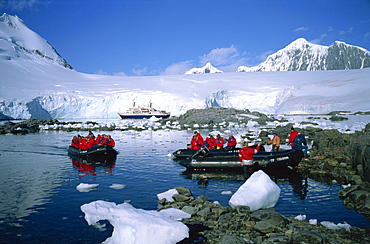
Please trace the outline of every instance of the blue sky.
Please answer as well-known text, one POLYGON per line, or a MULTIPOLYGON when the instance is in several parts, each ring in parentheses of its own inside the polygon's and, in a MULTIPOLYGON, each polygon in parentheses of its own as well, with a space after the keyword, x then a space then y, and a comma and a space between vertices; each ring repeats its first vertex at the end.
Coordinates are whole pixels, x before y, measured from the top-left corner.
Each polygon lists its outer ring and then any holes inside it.
POLYGON ((26 23, 28 27, 46 39, 75 70, 85 73, 96 73, 114 75, 162 75, 181 74, 192 67, 202 67, 206 62, 210 62, 217 68, 226 72, 234 72, 238 66, 243 65, 250 67, 258 64, 265 60, 267 56, 283 48, 293 41, 302 37, 313 43, 329 46, 335 41, 341 41, 370 50, 370 0, 195 0, 0 0, 0 12, 18 16, 26 23))

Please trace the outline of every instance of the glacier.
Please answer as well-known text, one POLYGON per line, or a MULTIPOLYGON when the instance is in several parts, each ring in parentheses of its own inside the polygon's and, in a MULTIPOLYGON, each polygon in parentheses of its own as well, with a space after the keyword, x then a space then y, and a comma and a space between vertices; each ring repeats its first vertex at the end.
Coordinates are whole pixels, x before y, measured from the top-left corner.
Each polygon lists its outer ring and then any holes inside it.
MULTIPOLYGON (((369 111, 370 98, 369 94, 370 88, 370 68, 343 70, 307 71, 253 72, 236 72, 149 76, 118 76, 86 74, 74 70, 56 51, 48 42, 27 27, 18 17, 3 14, 0 19, 0 119, 119 119, 118 112, 128 110, 134 103, 138 106, 145 107, 151 102, 154 108, 171 112, 172 117, 183 114, 189 109, 219 106, 228 108, 247 109, 268 114, 324 114, 333 111, 347 111, 352 112, 369 111)), ((301 40, 293 43, 303 45, 301 40)), ((210 63, 204 67, 212 68, 210 63)))

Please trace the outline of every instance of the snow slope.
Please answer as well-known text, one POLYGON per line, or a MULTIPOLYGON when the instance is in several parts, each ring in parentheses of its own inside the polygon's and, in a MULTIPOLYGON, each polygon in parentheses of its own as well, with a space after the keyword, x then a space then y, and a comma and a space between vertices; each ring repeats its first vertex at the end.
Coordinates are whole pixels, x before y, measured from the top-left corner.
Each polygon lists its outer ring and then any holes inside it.
POLYGON ((30 31, 18 17, 3 15, 0 22, 0 119, 7 116, 16 119, 24 119, 35 118, 41 119, 118 118, 117 112, 124 110, 132 106, 134 99, 137 106, 146 107, 150 100, 155 108, 168 111, 173 115, 179 115, 185 113, 188 109, 218 106, 256 111, 272 114, 306 114, 327 113, 333 111, 342 110, 354 112, 361 111, 369 111, 370 98, 369 93, 370 89, 370 68, 355 70, 328 71, 256 72, 215 73, 195 74, 167 76, 153 76, 137 77, 94 75, 80 73, 70 68, 49 44, 34 32, 30 31))
POLYGON ((3 69, 1 73, 0 113, 17 119, 38 118, 117 118, 117 112, 131 107, 134 100, 138 106, 144 107, 151 101, 154 107, 168 111, 175 115, 185 113, 188 109, 218 106, 250 110, 273 114, 314 114, 342 110, 355 112, 360 111, 369 111, 370 98, 369 94, 370 88, 370 69, 339 71, 279 72, 228 73, 145 77, 133 77, 90 75, 80 73, 50 64, 41 64, 24 60, 16 63, 9 61, 5 62, 1 60, 0 67, 3 69))

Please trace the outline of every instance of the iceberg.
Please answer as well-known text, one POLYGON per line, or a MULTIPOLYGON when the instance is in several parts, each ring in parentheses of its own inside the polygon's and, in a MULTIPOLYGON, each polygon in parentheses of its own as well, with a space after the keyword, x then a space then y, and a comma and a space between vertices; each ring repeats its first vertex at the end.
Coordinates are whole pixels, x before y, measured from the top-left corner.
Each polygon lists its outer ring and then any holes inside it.
POLYGON ((278 200, 280 195, 281 190, 276 183, 273 182, 268 175, 261 170, 259 170, 251 175, 251 176, 234 194, 229 201, 229 205, 233 208, 240 205, 249 206, 251 211, 253 211, 265 208, 269 208, 274 207, 278 200))
POLYGON ((89 225, 96 225, 101 220, 107 220, 114 226, 112 236, 106 239, 104 243, 109 244, 123 243, 128 244, 174 244, 189 236, 189 230, 186 225, 178 221, 184 218, 190 218, 190 215, 178 209, 168 209, 160 211, 136 209, 128 203, 119 204, 98 200, 81 206, 81 210, 85 213, 85 219, 89 225))
POLYGON ((89 191, 97 189, 99 186, 99 184, 90 184, 80 183, 76 188, 78 191, 83 192, 89 192, 89 191))
POLYGON ((173 201, 175 200, 171 197, 174 196, 172 195, 179 194, 177 190, 175 189, 171 189, 167 191, 162 193, 157 194, 158 201, 159 200, 160 200, 164 198, 168 201, 172 202, 173 201))

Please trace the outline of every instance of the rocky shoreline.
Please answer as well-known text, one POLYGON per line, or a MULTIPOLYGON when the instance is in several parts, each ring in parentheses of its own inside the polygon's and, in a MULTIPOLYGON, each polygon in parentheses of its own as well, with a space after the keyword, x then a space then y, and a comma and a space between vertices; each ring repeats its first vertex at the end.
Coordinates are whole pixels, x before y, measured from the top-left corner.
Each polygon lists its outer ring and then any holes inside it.
MULTIPOLYGON (((33 119, 18 121, 7 121, 0 125, 0 134, 8 134, 6 133, 21 134, 34 133, 43 130, 81 131, 96 130, 112 131, 115 130, 135 130, 139 131, 149 129, 155 130, 166 129, 176 129, 180 130, 193 129, 224 129, 233 126, 246 127, 249 123, 253 123, 261 125, 265 125, 269 122, 288 122, 284 119, 280 119, 257 112, 252 112, 248 110, 239 110, 231 108, 209 108, 207 109, 191 109, 184 114, 178 117, 172 117, 155 121, 150 121, 146 120, 141 123, 127 123, 123 125, 114 122, 108 123, 100 123, 92 121, 80 122, 76 121, 66 122, 60 121, 56 119, 42 120, 33 119)), ((325 118, 331 121, 345 120, 348 118, 337 115, 340 111, 328 114, 329 118, 325 118)), ((278 127, 277 130, 283 132, 281 135, 289 132, 278 127)), ((363 115, 368 113, 359 113, 363 115)), ((128 120, 120 120, 123 122, 128 120)))
MULTIPOLYGON (((365 229, 344 225, 340 227, 336 225, 332 227, 332 223, 312 223, 311 220, 306 220, 293 217, 286 217, 276 212, 273 208, 258 210, 251 212, 248 206, 238 206, 235 208, 226 207, 219 204, 211 202, 207 196, 202 196, 194 197, 189 189, 182 187, 175 187, 178 193, 172 196, 175 201, 169 201, 164 198, 158 201, 158 210, 173 208, 181 209, 191 215, 191 218, 180 220, 189 226, 191 235, 189 239, 195 240, 194 243, 223 244, 232 244, 261 243, 265 244, 280 243, 308 243, 312 244, 333 243, 370 243, 369 233, 365 229)), ((186 239, 179 243, 189 243, 186 239)))

